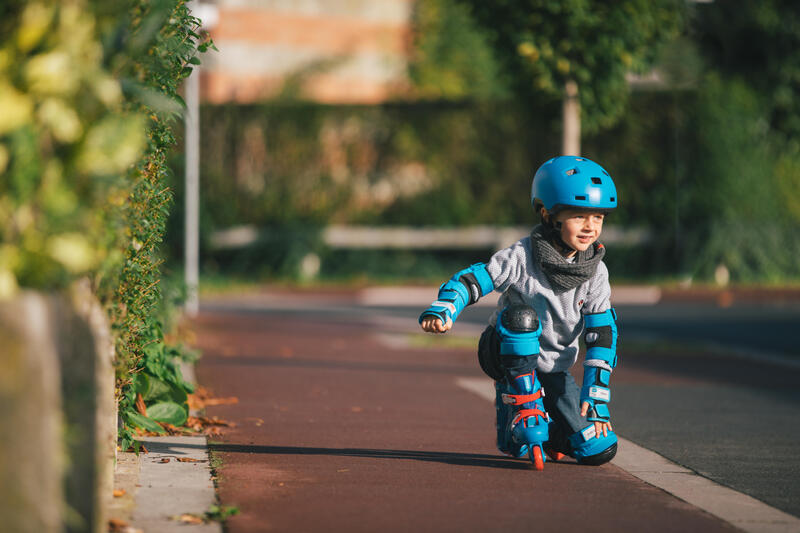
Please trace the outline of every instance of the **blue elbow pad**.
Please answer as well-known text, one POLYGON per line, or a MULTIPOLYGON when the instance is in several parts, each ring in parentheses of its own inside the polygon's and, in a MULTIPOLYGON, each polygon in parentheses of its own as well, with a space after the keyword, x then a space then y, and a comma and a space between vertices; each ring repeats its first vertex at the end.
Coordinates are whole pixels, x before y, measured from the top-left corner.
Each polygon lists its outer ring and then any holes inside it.
POLYGON ((420 323, 425 316, 435 316, 440 318, 443 323, 449 320, 455 321, 458 316, 464 308, 476 302, 479 298, 488 294, 494 290, 494 284, 487 271, 484 263, 476 263, 468 268, 458 272, 449 280, 440 286, 437 301, 433 302, 430 307, 423 312, 419 318, 420 323))
POLYGON ((585 338, 587 349, 584 366, 583 386, 581 390, 581 402, 587 402, 590 406, 587 419, 593 421, 608 422, 610 418, 608 407, 611 397, 609 385, 611 373, 617 364, 616 344, 617 340, 616 313, 612 308, 604 312, 584 315, 586 330, 585 338))
POLYGON ((612 370, 617 364, 616 348, 618 331, 616 325, 616 314, 613 308, 601 313, 591 314, 584 315, 586 331, 585 336, 587 348, 585 361, 597 361, 594 366, 607 367, 612 370))

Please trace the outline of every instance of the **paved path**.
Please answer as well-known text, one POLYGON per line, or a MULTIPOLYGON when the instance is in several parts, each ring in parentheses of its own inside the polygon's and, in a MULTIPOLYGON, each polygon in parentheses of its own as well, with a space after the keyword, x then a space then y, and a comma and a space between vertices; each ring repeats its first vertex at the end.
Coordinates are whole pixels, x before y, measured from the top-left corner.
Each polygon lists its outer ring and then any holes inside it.
MULTIPOLYGON (((535 472, 526 462, 498 456, 493 443, 493 409, 490 403, 457 385, 459 378, 481 378, 472 347, 434 348, 416 347, 375 328, 376 318, 363 315, 218 312, 206 312, 197 320, 198 346, 206 353, 197 368, 199 381, 221 396, 239 396, 239 404, 209 408, 209 412, 239 423, 210 448, 222 461, 219 491, 222 504, 239 506, 241 514, 229 519, 228 531, 495 531, 513 529, 621 531, 646 529, 650 531, 731 531, 735 528, 612 465, 581 467, 569 462, 546 465, 544 472, 535 472)), ((656 378, 642 369, 630 372, 621 382, 646 384, 656 378)))

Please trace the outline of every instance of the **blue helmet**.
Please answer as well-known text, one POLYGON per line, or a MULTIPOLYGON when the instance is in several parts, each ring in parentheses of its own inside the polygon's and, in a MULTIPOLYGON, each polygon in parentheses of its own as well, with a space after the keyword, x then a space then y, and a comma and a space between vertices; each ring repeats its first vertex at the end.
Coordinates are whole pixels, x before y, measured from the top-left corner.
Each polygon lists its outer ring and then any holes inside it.
POLYGON ((536 210, 543 205, 551 214, 567 208, 588 209, 595 209, 606 212, 617 207, 617 191, 613 180, 608 172, 596 163, 586 158, 573 156, 559 156, 546 161, 536 172, 532 183, 531 194, 531 203, 536 210))

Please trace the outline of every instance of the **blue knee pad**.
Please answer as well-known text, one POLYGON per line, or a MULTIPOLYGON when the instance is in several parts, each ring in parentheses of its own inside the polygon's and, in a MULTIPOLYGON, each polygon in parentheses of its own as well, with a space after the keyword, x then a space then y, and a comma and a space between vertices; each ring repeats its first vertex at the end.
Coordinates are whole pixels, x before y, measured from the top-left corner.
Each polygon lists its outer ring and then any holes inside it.
POLYGON ((539 357, 539 340, 542 330, 542 326, 534 309, 526 305, 514 305, 505 308, 498 316, 495 327, 500 337, 500 355, 510 355, 528 357, 539 357))
POLYGON ((582 430, 575 433, 569 437, 569 442, 572 448, 571 454, 579 463, 589 465, 600 465, 608 462, 616 456, 618 439, 616 435, 613 431, 608 431, 606 436, 597 437, 594 424, 591 424, 582 430))

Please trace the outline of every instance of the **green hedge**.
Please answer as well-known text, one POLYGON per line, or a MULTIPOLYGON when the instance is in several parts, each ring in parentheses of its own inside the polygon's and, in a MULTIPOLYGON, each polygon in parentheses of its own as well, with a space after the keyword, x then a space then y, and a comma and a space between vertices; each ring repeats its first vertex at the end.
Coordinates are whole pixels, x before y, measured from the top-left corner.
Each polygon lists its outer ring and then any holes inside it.
MULTIPOLYGON (((472 224, 522 225, 535 223, 528 196, 533 169, 560 150, 560 108, 542 103, 395 103, 379 106, 329 106, 296 102, 272 102, 259 105, 204 106, 200 117, 203 128, 201 163, 203 233, 247 223, 283 237, 264 240, 247 251, 218 253, 205 249, 206 271, 250 273, 263 277, 291 275, 304 252, 312 251, 322 258, 322 276, 343 277, 342 261, 353 265, 352 276, 376 274, 344 254, 323 249, 314 231, 328 223, 460 226, 472 224)), ((649 228, 656 238, 650 245, 637 249, 611 248, 609 258, 619 276, 629 279, 689 277, 710 280, 717 265, 726 263, 735 281, 794 279, 800 275, 791 254, 796 240, 793 229, 800 218, 794 194, 782 194, 799 183, 797 150, 783 145, 763 127, 763 115, 758 98, 744 86, 710 76, 692 90, 633 92, 628 110, 615 127, 584 138, 585 155, 604 164, 615 176, 622 205, 609 220, 611 224, 649 228), (753 258, 764 256, 763 247, 773 240, 787 243, 786 250, 769 250, 776 263, 769 267, 753 258), (716 234, 721 242, 729 242, 728 250, 704 244, 716 234)), ((408 267, 407 278, 439 256, 447 263, 447 254, 418 254, 420 265, 408 267)), ((362 264, 392 263, 395 253, 384 252, 385 261, 374 258, 362 264)), ((179 235, 181 219, 177 213, 170 234, 179 235)), ((182 161, 177 153, 172 162, 180 176, 182 161)), ((180 251, 181 242, 169 247, 180 251)))
MULTIPOLYGON (((31 2, 12 0, 0 6, 0 298, 10 296, 20 289, 59 290, 87 276, 109 312, 116 343, 118 393, 124 449, 130 445, 134 426, 156 427, 149 418, 138 419, 133 404, 136 393, 143 393, 153 403, 167 399, 185 413, 187 384, 183 382, 174 360, 181 350, 164 344, 163 333, 166 311, 159 285, 159 250, 172 197, 167 181, 166 153, 175 143, 170 123, 181 114, 182 102, 176 90, 200 51, 207 47, 196 33, 200 21, 191 16, 182 0, 43 1, 31 2)), ((154 412, 170 411, 169 422, 181 423, 172 407, 159 407, 154 412)))

